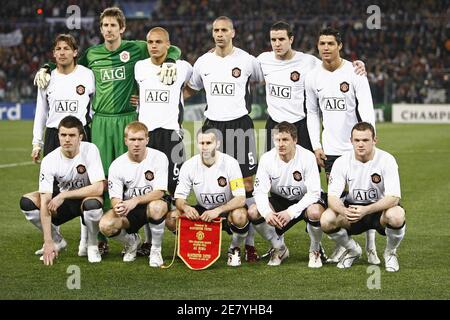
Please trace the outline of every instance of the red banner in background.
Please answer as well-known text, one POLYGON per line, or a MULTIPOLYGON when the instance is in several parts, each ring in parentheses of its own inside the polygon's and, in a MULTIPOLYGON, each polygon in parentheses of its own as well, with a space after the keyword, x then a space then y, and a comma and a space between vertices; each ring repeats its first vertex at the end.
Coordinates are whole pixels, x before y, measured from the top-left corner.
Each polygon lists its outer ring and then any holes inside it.
POLYGON ((180 217, 178 220, 178 255, 188 267, 194 270, 200 270, 205 269, 212 265, 220 256, 221 248, 221 233, 222 225, 221 220, 210 222, 206 222, 199 220, 190 220, 185 217, 180 217))

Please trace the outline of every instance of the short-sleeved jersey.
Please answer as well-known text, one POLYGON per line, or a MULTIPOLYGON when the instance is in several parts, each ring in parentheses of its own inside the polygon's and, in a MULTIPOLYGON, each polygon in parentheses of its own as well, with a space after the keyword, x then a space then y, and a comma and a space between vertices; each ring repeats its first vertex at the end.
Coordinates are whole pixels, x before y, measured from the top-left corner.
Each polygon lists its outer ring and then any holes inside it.
POLYGON ((135 111, 135 107, 131 105, 130 100, 131 95, 137 92, 137 87, 134 76, 134 67, 136 62, 149 57, 146 42, 137 40, 134 41, 122 40, 121 45, 114 51, 110 51, 102 44, 88 48, 77 62, 92 70, 95 76, 96 92, 93 103, 93 109, 96 113, 105 114, 116 114, 129 113, 135 111))
POLYGON ((351 131, 352 127, 357 123, 363 121, 368 122, 375 126, 375 118, 371 93, 368 81, 366 76, 360 76, 355 73, 351 62, 343 59, 343 64, 333 72, 328 71, 321 65, 318 66, 309 73, 306 78, 306 92, 307 124, 313 149, 313 151, 323 147, 320 142, 320 123, 319 108, 322 113, 323 121, 322 143, 325 154, 330 155, 342 155, 344 152, 354 150, 350 141, 351 131))
POLYGON ((273 51, 261 53, 257 58, 261 65, 265 81, 267 109, 268 113, 273 120, 277 122, 287 121, 291 123, 297 122, 305 118, 305 87, 305 78, 308 72, 322 62, 312 55, 294 51, 294 56, 288 60, 283 60, 277 59, 273 51))
POLYGON ((43 144, 43 133, 45 127, 52 128, 57 128, 61 120, 67 116, 74 116, 80 120, 84 127, 90 117, 91 107, 91 98, 95 91, 95 80, 92 71, 81 65, 77 65, 71 73, 66 75, 61 73, 56 69, 52 71, 49 85, 44 89, 38 89, 36 108, 33 129, 33 144, 43 144))
POLYGON ((177 80, 171 85, 166 85, 161 82, 157 73, 161 66, 153 64, 150 58, 136 62, 135 68, 135 78, 139 86, 139 121, 145 123, 150 132, 158 128, 162 128, 170 130, 179 130, 181 124, 184 105, 182 90, 185 84, 190 78, 192 74, 192 67, 188 62, 181 60, 176 60, 177 72, 177 80))
POLYGON ((61 147, 59 147, 43 158, 40 169, 39 188, 39 193, 53 193, 53 187, 54 181, 56 181, 60 192, 69 191, 85 187, 99 181, 105 180, 105 178, 98 148, 94 144, 87 142, 81 142, 79 153, 72 159, 65 157, 61 151, 61 147))
POLYGON ((198 204, 207 209, 213 209, 229 202, 233 197, 240 196, 245 196, 245 190, 241 171, 237 160, 226 154, 217 151, 217 161, 210 167, 205 166, 201 159, 201 155, 196 155, 184 163, 180 171, 178 186, 175 191, 175 198, 187 199, 191 190, 193 188, 198 204))
POLYGON ((315 157, 312 152, 296 144, 296 150, 294 158, 287 162, 281 160, 275 147, 261 156, 256 176, 254 186, 254 195, 257 208, 261 216, 266 217, 272 210, 269 203, 268 193, 275 194, 289 200, 298 202, 287 209, 289 215, 293 218, 300 216, 303 210, 320 199, 321 190, 320 181, 320 176, 318 171, 315 157))
POLYGON ((193 73, 188 85, 195 90, 200 90, 204 88, 206 93, 207 107, 205 113, 206 118, 216 121, 227 121, 237 119, 249 113, 251 108, 250 101, 250 90, 249 85, 251 81, 259 82, 263 80, 261 69, 259 63, 255 57, 240 49, 235 47, 232 53, 224 57, 219 56, 213 52, 209 52, 201 56, 195 63, 193 69, 193 73))
POLYGON ((146 148, 147 152, 146 157, 139 163, 130 160, 128 156, 128 152, 122 155, 113 161, 109 169, 108 176, 108 186, 110 198, 115 198, 123 200, 127 200, 134 197, 143 195, 156 190, 167 191, 168 163, 167 155, 157 150, 150 148, 146 148))
POLYGON ((375 154, 373 159, 365 163, 363 163, 355 159, 354 151, 350 151, 345 153, 334 162, 330 176, 328 188, 328 194, 339 197, 348 185, 348 193, 344 199, 351 204, 359 204, 364 205, 376 202, 387 195, 401 198, 400 182, 398 170, 398 166, 394 157, 387 152, 375 147, 375 154))

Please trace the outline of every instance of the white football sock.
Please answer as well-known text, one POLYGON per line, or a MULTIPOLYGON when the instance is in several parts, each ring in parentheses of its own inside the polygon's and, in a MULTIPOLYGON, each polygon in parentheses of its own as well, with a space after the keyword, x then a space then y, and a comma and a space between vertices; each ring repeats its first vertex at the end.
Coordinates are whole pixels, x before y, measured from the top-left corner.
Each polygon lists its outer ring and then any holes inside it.
POLYGON ((386 227, 385 230, 387 238, 387 241, 386 250, 392 251, 397 249, 405 234, 406 226, 407 225, 403 225, 403 227, 399 229, 393 229, 386 227))
POLYGON ((341 228, 339 231, 331 234, 329 234, 330 238, 334 240, 338 245, 342 246, 346 249, 350 250, 356 248, 356 242, 352 239, 349 236, 346 230, 347 229, 341 228))
POLYGON ((256 232, 254 227, 252 223, 249 223, 249 228, 247 236, 245 240, 245 245, 252 246, 256 245, 254 243, 255 232, 256 232))
MULTIPOLYGON (((37 228, 42 232, 42 226, 40 218, 40 212, 39 208, 34 210, 28 211, 21 210, 24 214, 27 220, 29 221, 37 228)), ((54 242, 60 242, 63 238, 59 231, 59 227, 58 227, 53 224, 51 224, 51 228, 52 238, 54 242)))
POLYGON ((151 243, 152 241, 152 234, 150 229, 150 225, 148 223, 143 226, 144 230, 145 240, 146 243, 151 243))
POLYGON ((163 236, 164 234, 165 220, 159 224, 156 224, 148 223, 149 226, 151 231, 151 235, 152 249, 159 249, 161 248, 163 236))
POLYGON ((271 242, 273 248, 275 248, 279 249, 283 247, 284 243, 284 238, 283 236, 279 237, 275 230, 275 227, 272 226, 268 224, 265 221, 262 223, 254 225, 255 228, 258 233, 265 239, 271 242))
POLYGON ((232 232, 232 240, 230 246, 230 248, 240 248, 241 246, 248 234, 247 232, 242 234, 240 233, 232 232))
POLYGON ((82 218, 80 216, 80 242, 83 242, 87 244, 88 239, 88 235, 87 228, 82 222, 82 218))
POLYGON ((130 245, 134 242, 136 238, 134 234, 129 234, 124 230, 126 229, 122 229, 120 233, 112 238, 118 241, 124 245, 126 246, 130 245))
POLYGON ((319 227, 314 226, 309 223, 307 223, 307 228, 310 239, 310 247, 309 251, 311 252, 315 251, 319 251, 320 247, 320 243, 322 236, 323 232, 321 228, 319 227))
POLYGON ((365 235, 366 239, 366 247, 365 245, 366 251, 375 250, 376 250, 375 238, 376 230, 372 229, 371 229, 367 231, 366 231, 365 235))
POLYGON ((88 237, 87 238, 87 245, 89 246, 98 245, 98 241, 97 236, 99 232, 99 222, 103 214, 103 212, 102 208, 98 208, 100 209, 89 210, 83 211, 85 225, 86 225, 88 237))

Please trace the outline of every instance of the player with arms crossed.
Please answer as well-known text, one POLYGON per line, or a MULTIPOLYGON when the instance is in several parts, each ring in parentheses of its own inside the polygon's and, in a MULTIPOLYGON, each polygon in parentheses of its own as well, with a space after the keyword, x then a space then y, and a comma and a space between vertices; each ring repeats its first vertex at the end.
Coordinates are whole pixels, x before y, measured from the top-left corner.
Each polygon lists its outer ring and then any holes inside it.
MULTIPOLYGON (((182 90, 186 83, 192 75, 192 67, 188 62, 181 60, 176 60, 177 80, 171 85, 167 85, 161 82, 157 74, 161 64, 165 61, 170 44, 169 34, 164 28, 156 27, 150 30, 147 35, 147 45, 151 58, 139 61, 135 64, 135 78, 139 86, 139 100, 138 119, 149 128, 149 142, 148 147, 156 149, 166 154, 169 160, 168 177, 168 191, 173 196, 177 183, 180 168, 185 159, 185 152, 182 140, 181 126, 183 119, 184 103, 182 94, 182 90)), ((138 250, 138 255, 150 255, 151 235, 148 225, 145 225, 144 228, 146 240, 138 250)))
POLYGON ((149 223, 152 236, 152 243, 149 261, 150 267, 160 267, 163 263, 161 248, 165 223, 165 216, 168 210, 167 202, 163 200, 164 193, 167 189, 167 175, 168 161, 166 155, 157 150, 146 147, 148 143, 148 128, 142 123, 136 121, 127 125, 124 132, 125 140, 128 149, 126 153, 114 160, 109 169, 108 185, 112 203, 112 209, 107 212, 100 221, 100 228, 103 234, 118 240, 125 246, 123 261, 128 262, 134 261, 140 244, 139 229, 144 225, 149 223))
MULTIPOLYGON (((336 30, 331 28, 325 28, 319 32, 318 50, 323 62, 309 72, 305 80, 306 95, 307 125, 316 159, 318 164, 324 168, 328 179, 334 161, 345 152, 353 150, 349 138, 352 127, 358 122, 365 121, 375 126, 375 117, 371 93, 367 77, 355 74, 352 63, 340 57, 342 46, 341 34, 336 30), (320 111, 322 115, 323 127, 322 138, 322 144, 320 143, 321 129, 320 111)), ((375 237, 375 230, 369 230, 366 234, 366 252, 369 263, 374 264, 380 263, 376 250, 375 237)), ((346 249, 337 246, 327 262, 337 263, 346 249)))
POLYGON ((82 122, 78 118, 71 116, 66 116, 60 123, 58 127, 58 134, 61 146, 48 154, 42 161, 39 182, 39 191, 24 195, 20 201, 20 207, 28 220, 43 232, 44 238, 43 254, 42 258, 45 265, 52 265, 55 258, 60 250, 65 247, 65 240, 56 232, 55 227, 60 225, 78 216, 82 216, 87 229, 87 254, 89 262, 101 262, 101 257, 97 244, 97 236, 99 229, 99 221, 103 213, 102 209, 103 201, 102 196, 106 182, 98 149, 94 144, 82 141, 84 133, 82 122), (59 189, 57 194, 54 193, 54 181, 56 181, 59 189))
POLYGON ((267 240, 271 242, 273 248, 268 265, 277 266, 289 256, 289 251, 284 242, 284 232, 301 220, 305 220, 311 241, 308 267, 313 268, 319 268, 323 265, 320 256, 320 244, 322 233, 319 222, 321 214, 325 211, 325 205, 321 198, 320 177, 315 158, 313 153, 297 144, 297 129, 293 123, 281 122, 274 127, 273 136, 275 147, 261 156, 255 182, 255 188, 254 195, 256 203, 248 209, 248 214, 258 232, 267 240))
POLYGON ((337 265, 338 268, 350 268, 355 260, 361 256, 362 251, 360 246, 350 236, 359 234, 369 229, 374 229, 388 238, 384 255, 386 271, 395 272, 399 270, 399 265, 396 251, 405 234, 405 210, 398 204, 401 197, 398 166, 394 157, 390 154, 375 147, 377 141, 373 126, 366 122, 360 122, 354 126, 351 132, 351 141, 354 149, 345 153, 335 161, 331 172, 328 191, 328 203, 329 207, 323 214, 321 218, 321 228, 339 245, 347 249, 337 265), (349 193, 343 199, 339 198, 347 185, 349 193))
POLYGON ((197 134, 197 143, 200 154, 196 155, 184 163, 180 171, 179 182, 175 192, 176 206, 177 210, 171 212, 168 216, 166 224, 173 232, 176 228, 176 218, 181 214, 192 220, 200 220, 210 222, 219 217, 225 218, 224 228, 227 232, 232 233, 232 240, 229 248, 227 265, 235 267, 241 265, 240 248, 247 234, 249 226, 245 204, 245 189, 238 161, 228 155, 217 150, 220 143, 217 138, 217 129, 205 124, 197 134), (197 202, 197 206, 190 206, 186 200, 193 189, 197 202))

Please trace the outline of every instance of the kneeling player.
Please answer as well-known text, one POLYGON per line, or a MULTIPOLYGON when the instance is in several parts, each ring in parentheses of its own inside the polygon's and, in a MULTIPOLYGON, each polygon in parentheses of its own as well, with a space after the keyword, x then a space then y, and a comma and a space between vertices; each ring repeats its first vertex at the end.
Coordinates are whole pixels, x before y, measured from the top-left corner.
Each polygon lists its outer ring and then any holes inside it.
POLYGON ((88 244, 87 253, 89 262, 101 262, 101 257, 97 245, 98 224, 103 212, 102 207, 103 201, 101 197, 103 193, 105 178, 99 152, 95 145, 87 142, 82 142, 84 131, 82 122, 74 116, 68 116, 60 121, 58 128, 58 135, 61 146, 48 154, 42 161, 39 182, 39 191, 24 195, 20 201, 20 206, 27 219, 38 228, 43 231, 44 237, 43 255, 42 259, 45 265, 52 265, 55 258, 60 250, 64 248, 67 244, 58 231, 58 226, 80 215, 88 231, 88 244), (53 193, 53 187, 55 180, 59 189, 58 193, 53 193))
POLYGON ((401 196, 398 168, 395 158, 388 153, 375 147, 377 141, 373 126, 365 121, 355 125, 351 132, 351 141, 353 145, 353 150, 345 153, 335 161, 331 172, 328 191, 328 202, 329 208, 323 214, 321 218, 321 225, 324 232, 328 233, 331 238, 346 249, 345 253, 337 264, 337 268, 349 268, 361 255, 363 249, 350 236, 364 232, 370 229, 375 229, 381 234, 387 236, 387 243, 384 255, 386 271, 395 272, 399 270, 399 266, 396 251, 405 234, 405 211, 399 205, 399 200, 401 196), (349 191, 344 200, 339 198, 347 185, 349 191))
POLYGON ((176 206, 177 210, 171 212, 166 222, 170 230, 176 230, 176 218, 181 214, 192 220, 201 220, 209 222, 219 217, 227 218, 223 228, 230 228, 232 235, 232 240, 228 252, 228 258, 227 265, 236 267, 241 265, 240 248, 247 234, 249 226, 245 204, 245 190, 241 171, 237 160, 228 155, 217 150, 219 146, 216 129, 205 124, 197 134, 197 141, 200 154, 193 157, 184 163, 180 171, 179 182, 175 192, 176 206), (198 204, 193 207, 188 204, 186 200, 193 188, 198 204))
POLYGON ((165 154, 154 149, 145 147, 149 143, 148 129, 143 123, 135 121, 127 125, 125 129, 125 141, 128 151, 113 161, 109 169, 108 176, 109 193, 111 198, 112 208, 100 219, 100 229, 103 234, 109 237, 113 237, 122 243, 125 247, 123 262, 130 262, 135 260, 137 250, 141 242, 138 231, 142 226, 149 223, 152 236, 152 244, 148 263, 152 267, 160 267, 163 263, 161 248, 165 223, 165 216, 168 210, 168 204, 162 199, 167 188, 167 180, 168 160, 165 154))
POLYGON ((256 175, 254 194, 256 204, 252 205, 247 212, 256 230, 267 240, 271 242, 273 248, 268 265, 276 266, 289 256, 289 251, 284 242, 284 232, 301 220, 305 220, 307 224, 307 229, 311 240, 308 267, 313 268, 319 268, 323 265, 320 256, 320 244, 322 233, 319 223, 321 215, 325 209, 325 204, 321 199, 320 178, 314 154, 310 151, 297 144, 297 130, 294 125, 284 121, 275 126, 273 133, 275 148, 262 155, 256 175), (270 191, 271 197, 267 196, 270 191))

